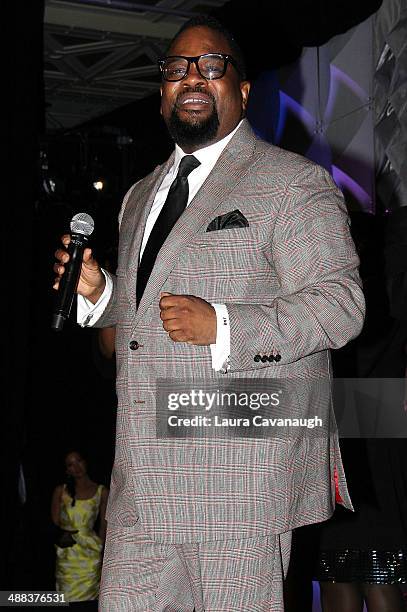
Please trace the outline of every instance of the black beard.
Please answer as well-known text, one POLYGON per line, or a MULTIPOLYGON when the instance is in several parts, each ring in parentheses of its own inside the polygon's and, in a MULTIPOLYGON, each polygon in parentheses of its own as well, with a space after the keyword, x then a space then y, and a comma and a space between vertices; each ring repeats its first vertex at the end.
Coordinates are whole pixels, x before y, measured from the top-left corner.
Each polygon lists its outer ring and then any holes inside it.
POLYGON ((213 141, 216 137, 219 126, 219 120, 217 110, 213 99, 213 108, 212 113, 206 118, 200 121, 199 112, 190 111, 190 116, 195 117, 195 121, 184 121, 180 119, 177 110, 177 104, 174 105, 170 118, 167 124, 168 131, 175 142, 182 148, 199 148, 213 141))

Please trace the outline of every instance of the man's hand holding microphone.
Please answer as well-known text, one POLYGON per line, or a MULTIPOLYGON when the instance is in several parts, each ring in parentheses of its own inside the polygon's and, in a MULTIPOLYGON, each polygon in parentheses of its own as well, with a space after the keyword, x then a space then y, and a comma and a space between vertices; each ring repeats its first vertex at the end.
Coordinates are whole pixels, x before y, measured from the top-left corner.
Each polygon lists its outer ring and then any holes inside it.
POLYGON ((91 249, 87 248, 89 236, 93 233, 94 222, 91 216, 85 213, 78 213, 72 219, 70 224, 71 234, 63 236, 62 241, 66 250, 58 249, 55 254, 57 262, 54 266, 54 270, 58 275, 54 283, 54 288, 58 291, 55 303, 51 326, 53 330, 58 331, 62 330, 65 322, 69 317, 75 294, 78 293, 89 299, 92 303, 96 303, 102 294, 105 286, 105 278, 97 262, 93 259, 91 249))
MULTIPOLYGON (((79 294, 85 297, 94 304, 96 303, 103 293, 105 285, 105 278, 97 261, 93 258, 91 248, 85 248, 83 254, 82 265, 79 280, 76 291, 79 294)), ((57 261, 54 265, 53 270, 57 275, 53 287, 57 291, 59 288, 61 279, 65 271, 65 265, 70 261, 70 256, 67 249, 71 241, 71 236, 67 234, 62 237, 62 243, 66 249, 58 249, 55 253, 55 257, 57 261)))

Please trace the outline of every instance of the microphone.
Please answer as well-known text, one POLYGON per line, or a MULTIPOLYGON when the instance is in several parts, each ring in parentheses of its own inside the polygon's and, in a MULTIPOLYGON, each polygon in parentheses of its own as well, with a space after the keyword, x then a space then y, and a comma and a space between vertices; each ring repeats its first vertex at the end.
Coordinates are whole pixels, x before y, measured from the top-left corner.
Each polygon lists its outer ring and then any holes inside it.
POLYGON ((67 248, 70 258, 67 264, 65 264, 65 271, 61 278, 57 295, 56 302, 52 318, 51 328, 56 331, 62 330, 66 319, 69 317, 73 301, 79 280, 84 249, 87 246, 88 238, 92 233, 94 229, 94 221, 91 216, 85 213, 78 213, 72 219, 70 223, 71 235, 71 240, 67 248))

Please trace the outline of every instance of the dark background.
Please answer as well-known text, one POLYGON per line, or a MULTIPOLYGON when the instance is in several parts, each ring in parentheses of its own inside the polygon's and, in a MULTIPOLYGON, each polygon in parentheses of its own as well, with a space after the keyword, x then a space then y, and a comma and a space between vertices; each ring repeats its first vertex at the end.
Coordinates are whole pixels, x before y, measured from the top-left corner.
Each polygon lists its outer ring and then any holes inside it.
MULTIPOLYGON (((121 200, 129 186, 166 158, 172 146, 160 117, 158 95, 127 106, 72 130, 50 134, 45 133, 42 64, 43 1, 35 0, 21 5, 8 2, 2 5, 2 16, 7 36, 3 38, 2 70, 8 86, 3 94, 3 208, 3 295, 5 299, 4 386, 5 391, 3 436, 2 487, 3 534, 0 573, 2 589, 53 589, 53 553, 49 511, 51 492, 63 476, 63 453, 71 447, 84 448, 89 456, 91 476, 108 485, 114 449, 115 395, 113 377, 96 356, 95 331, 83 330, 71 322, 60 334, 52 333, 49 326, 53 303, 53 255, 73 213, 84 210, 91 213, 96 223, 94 246, 98 259, 114 267, 117 236, 116 222, 121 200), (41 167, 40 151, 46 151, 49 164, 47 172, 56 179, 56 192, 49 194, 44 189, 45 168, 41 167), (26 503, 22 506, 18 494, 18 474, 23 467, 26 487, 26 503), (91 179, 101 176, 106 180, 106 188, 101 195, 91 189, 91 179), (129 136, 133 143, 117 145, 117 135, 129 136)), ((215 13, 234 31, 247 56, 251 77, 265 69, 276 68, 295 61, 304 45, 313 46, 325 43, 331 36, 345 31, 377 10, 381 4, 380 0, 366 2, 284 1, 270 9, 270 1, 232 2, 215 13)))

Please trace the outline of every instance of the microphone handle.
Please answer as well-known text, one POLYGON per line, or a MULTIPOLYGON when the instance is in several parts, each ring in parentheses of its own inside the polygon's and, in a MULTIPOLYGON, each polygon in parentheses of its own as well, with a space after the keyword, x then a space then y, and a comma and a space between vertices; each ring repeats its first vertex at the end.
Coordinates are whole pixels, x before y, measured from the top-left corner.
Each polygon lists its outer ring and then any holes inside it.
POLYGON ((65 321, 69 317, 80 276, 83 254, 84 249, 88 241, 88 237, 82 234, 72 234, 71 239, 67 250, 70 256, 70 260, 65 266, 65 271, 61 278, 56 300, 53 316, 52 317, 51 328, 56 331, 62 331, 65 321))

